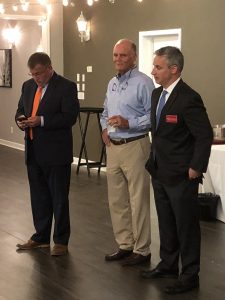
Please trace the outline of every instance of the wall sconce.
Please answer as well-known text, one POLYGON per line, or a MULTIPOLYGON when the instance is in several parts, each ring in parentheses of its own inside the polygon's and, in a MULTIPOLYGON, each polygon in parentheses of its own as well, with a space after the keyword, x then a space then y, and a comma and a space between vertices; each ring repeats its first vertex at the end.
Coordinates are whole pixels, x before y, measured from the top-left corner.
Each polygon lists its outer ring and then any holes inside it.
POLYGON ((90 21, 87 21, 83 15, 82 10, 81 13, 79 17, 76 21, 79 33, 80 33, 81 42, 90 40, 90 21))
POLYGON ((6 28, 8 29, 4 29, 2 33, 4 38, 8 41, 10 49, 14 47, 16 42, 18 41, 19 37, 19 32, 17 28, 6 28))

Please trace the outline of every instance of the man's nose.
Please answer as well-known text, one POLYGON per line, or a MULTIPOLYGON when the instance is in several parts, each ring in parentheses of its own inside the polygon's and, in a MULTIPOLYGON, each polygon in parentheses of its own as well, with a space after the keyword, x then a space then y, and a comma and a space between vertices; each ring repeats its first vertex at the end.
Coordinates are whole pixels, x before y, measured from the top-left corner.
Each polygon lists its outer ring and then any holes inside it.
POLYGON ((122 57, 119 55, 116 57, 117 62, 118 61, 120 61, 122 57))

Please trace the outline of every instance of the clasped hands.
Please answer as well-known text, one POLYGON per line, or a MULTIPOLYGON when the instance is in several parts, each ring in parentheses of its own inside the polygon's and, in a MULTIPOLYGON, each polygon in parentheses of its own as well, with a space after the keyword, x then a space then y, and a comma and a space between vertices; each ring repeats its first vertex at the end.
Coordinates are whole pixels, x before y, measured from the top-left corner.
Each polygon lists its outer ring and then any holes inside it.
MULTIPOLYGON (((39 116, 32 116, 34 117, 30 117, 21 121, 19 120, 17 120, 17 123, 20 129, 25 130, 25 128, 32 127, 40 126, 41 122, 41 117, 39 116)), ((19 119, 21 117, 20 115, 19 119)))

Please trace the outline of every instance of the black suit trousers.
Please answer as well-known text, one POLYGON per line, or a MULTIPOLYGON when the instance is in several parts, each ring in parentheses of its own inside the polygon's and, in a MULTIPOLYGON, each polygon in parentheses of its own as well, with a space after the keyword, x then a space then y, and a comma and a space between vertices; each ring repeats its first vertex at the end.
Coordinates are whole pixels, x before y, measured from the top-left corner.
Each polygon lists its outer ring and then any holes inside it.
POLYGON ((28 156, 27 167, 29 183, 30 187, 31 203, 34 226, 36 231, 31 238, 33 240, 37 242, 46 243, 50 242, 52 223, 54 216, 54 226, 53 239, 54 243, 67 245, 69 240, 70 232, 69 203, 69 198, 68 200, 71 172, 71 164, 61 165, 53 165, 49 166, 41 165, 37 162, 33 149, 32 142, 28 142, 28 156))
POLYGON ((160 240, 160 256, 161 260, 158 266, 161 270, 175 271, 179 271, 179 259, 180 257, 182 267, 180 276, 185 279, 198 275, 200 268, 200 244, 201 238, 199 220, 198 188, 199 182, 194 180, 185 179, 174 185, 170 185, 163 183, 158 180, 153 178, 152 181, 154 193, 156 208, 158 216, 160 240))

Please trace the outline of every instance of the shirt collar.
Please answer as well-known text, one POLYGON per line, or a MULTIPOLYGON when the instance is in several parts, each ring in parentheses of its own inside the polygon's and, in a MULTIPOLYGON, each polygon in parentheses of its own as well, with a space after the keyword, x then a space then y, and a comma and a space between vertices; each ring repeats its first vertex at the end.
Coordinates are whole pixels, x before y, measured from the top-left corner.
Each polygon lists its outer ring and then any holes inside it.
POLYGON ((169 93, 167 94, 171 94, 173 90, 179 81, 180 81, 181 77, 178 78, 178 79, 171 84, 168 88, 162 90, 165 90, 169 93))
POLYGON ((122 74, 119 74, 119 72, 116 76, 117 79, 119 80, 123 79, 121 80, 128 79, 132 76, 131 75, 136 68, 137 70, 137 66, 132 67, 134 68, 129 69, 126 73, 122 74))

